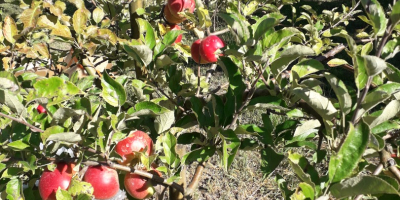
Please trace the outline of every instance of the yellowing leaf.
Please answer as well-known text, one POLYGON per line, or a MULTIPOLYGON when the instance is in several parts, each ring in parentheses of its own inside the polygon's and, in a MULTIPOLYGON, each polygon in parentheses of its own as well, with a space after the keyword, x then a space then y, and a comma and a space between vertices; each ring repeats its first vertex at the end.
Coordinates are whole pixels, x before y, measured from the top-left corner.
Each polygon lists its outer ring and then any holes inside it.
POLYGON ((3 29, 2 26, 3 28, 3 24, 4 23, 0 22, 0 42, 2 43, 4 41, 4 37, 2 29, 3 29))
POLYGON ((42 57, 46 58, 50 58, 50 55, 46 44, 42 43, 37 43, 33 45, 34 50, 36 50, 42 57))
POLYGON ((86 27, 87 17, 84 10, 80 9, 79 9, 74 13, 73 18, 73 26, 76 33, 81 34, 85 28, 86 27))
POLYGON ((39 6, 37 7, 36 7, 24 10, 20 16, 20 19, 24 25, 24 28, 33 27, 35 27, 37 22, 38 17, 42 12, 39 6))
POLYGON ((8 41, 13 44, 14 44, 16 40, 15 41, 14 35, 15 37, 18 33, 18 31, 14 20, 10 16, 6 16, 4 20, 3 30, 3 34, 7 41, 8 41))
POLYGON ((111 30, 107 29, 100 29, 97 31, 98 37, 101 37, 99 38, 103 39, 110 41, 113 45, 115 45, 117 41, 117 37, 111 30))
POLYGON ((46 15, 41 15, 43 16, 40 16, 37 22, 37 26, 45 28, 52 29, 56 27, 56 25, 48 19, 46 15))
POLYGON ((60 1, 56 1, 54 4, 54 6, 60 8, 62 12, 64 12, 66 8, 66 4, 64 2, 60 1))
POLYGON ((104 14, 103 10, 97 7, 93 12, 93 18, 96 23, 102 22, 101 21, 104 17, 105 14, 104 14))
POLYGON ((58 20, 57 23, 54 29, 52 30, 51 35, 54 35, 63 37, 68 38, 72 38, 71 32, 70 31, 68 27, 64 25, 62 25, 58 20))

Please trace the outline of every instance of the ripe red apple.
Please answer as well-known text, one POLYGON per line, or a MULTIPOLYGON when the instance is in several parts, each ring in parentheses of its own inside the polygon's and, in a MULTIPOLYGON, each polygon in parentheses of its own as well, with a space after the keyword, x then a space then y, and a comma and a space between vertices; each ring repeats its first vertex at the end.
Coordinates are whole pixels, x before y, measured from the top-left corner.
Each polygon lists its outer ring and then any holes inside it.
POLYGON ((179 15, 178 12, 182 12, 186 10, 187 10, 191 13, 193 13, 195 8, 195 1, 193 0, 168 0, 167 4, 167 8, 169 9, 171 14, 177 18, 184 18, 184 16, 183 15, 179 15))
POLYGON ((216 53, 218 49, 225 47, 225 43, 217 36, 215 35, 211 35, 202 40, 202 41, 200 45, 200 54, 203 59, 210 63, 217 62, 218 58, 218 56, 216 53))
POLYGON ((41 105, 38 105, 37 110, 39 114, 45 113, 46 115, 47 112, 45 108, 41 105))
MULTIPOLYGON (((174 26, 170 26, 169 29, 169 30, 173 31, 171 30, 181 30, 180 26, 176 25, 172 25, 174 26)), ((182 38, 182 34, 179 34, 174 43, 178 43, 181 42, 182 38)))
POLYGON ((165 8, 164 6, 164 16, 166 20, 169 24, 178 24, 184 21, 184 19, 182 18, 177 17, 173 16, 168 7, 167 5, 165 8))
MULTIPOLYGON (((132 173, 128 173, 125 175, 124 184, 125 188, 127 191, 133 198, 138 199, 143 199, 151 197, 155 192, 155 190, 152 183, 149 179, 142 177, 139 175, 132 173)), ((155 175, 160 176, 162 176, 160 172, 156 170, 153 170, 149 172, 153 174, 155 175)))
POLYGON ((134 158, 135 158, 135 153, 133 152, 140 152, 147 148, 145 155, 149 156, 154 153, 153 152, 153 142, 149 135, 144 132, 140 131, 134 131, 136 132, 132 132, 129 136, 122 140, 118 142, 118 143, 115 148, 115 150, 123 159, 123 161, 119 163, 125 165, 129 165, 134 158))
POLYGON ((208 62, 204 59, 203 58, 200 54, 200 51, 201 39, 199 39, 197 40, 192 44, 191 49, 191 55, 193 60, 197 63, 202 64, 206 64, 210 62, 208 62))
POLYGON ((113 169, 105 166, 99 165, 97 166, 92 166, 88 167, 83 179, 86 182, 91 183, 94 189, 94 193, 93 194, 96 199, 108 199, 114 196, 118 193, 119 189, 119 183, 117 171, 113 169))
POLYGON ((69 186, 72 177, 74 173, 73 169, 75 165, 76 164, 70 163, 68 164, 63 162, 59 162, 61 163, 58 163, 56 169, 53 171, 46 170, 43 172, 39 181, 39 193, 43 200, 56 200, 56 193, 59 187, 60 188, 66 190, 69 186))

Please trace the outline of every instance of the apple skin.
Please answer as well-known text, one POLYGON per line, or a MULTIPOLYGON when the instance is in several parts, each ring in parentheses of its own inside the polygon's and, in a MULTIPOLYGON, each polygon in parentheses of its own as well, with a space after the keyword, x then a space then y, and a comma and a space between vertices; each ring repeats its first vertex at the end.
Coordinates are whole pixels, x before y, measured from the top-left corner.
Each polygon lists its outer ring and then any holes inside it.
POLYGON ((118 193, 119 189, 119 183, 117 171, 111 168, 105 166, 99 165, 97 166, 92 166, 88 167, 83 179, 86 182, 91 183, 94 189, 94 193, 93 194, 96 199, 108 199, 114 196, 118 193))
POLYGON ((211 35, 202 40, 202 41, 200 45, 200 54, 202 58, 208 62, 213 63, 213 62, 217 62, 218 58, 218 55, 215 54, 216 51, 221 48, 225 47, 225 43, 217 36, 215 35, 211 35))
MULTIPOLYGON (((170 30, 172 31, 173 30, 181 30, 181 27, 175 24, 176 25, 170 26, 170 30)), ((177 43, 181 42, 182 38, 182 34, 178 35, 178 36, 175 41, 174 44, 177 43)))
POLYGON ((60 162, 59 164, 58 162, 56 169, 53 171, 46 170, 43 172, 39 181, 39 187, 38 185, 40 196, 41 196, 43 200, 56 200, 56 193, 59 187, 60 188, 64 190, 65 190, 69 187, 71 180, 72 177, 74 173, 73 169, 75 165, 75 164, 71 163, 67 164, 69 163, 60 162))
POLYGON ((193 13, 195 8, 195 1, 193 0, 168 0, 167 4, 167 8, 169 9, 171 14, 176 18, 183 18, 184 20, 184 16, 183 15, 179 15, 178 12, 184 12, 182 11, 187 10, 191 13, 193 13))
POLYGON ((123 159, 123 161, 119 163, 122 165, 129 165, 134 158, 135 158, 135 154, 134 151, 138 152, 143 151, 147 146, 147 149, 145 153, 145 155, 149 156, 153 154, 154 149, 153 146, 153 142, 152 140, 147 133, 140 131, 134 131, 136 132, 132 132, 129 136, 122 140, 118 142, 118 143, 115 148, 116 153, 118 153, 123 159))
POLYGON ((170 24, 178 24, 183 22, 184 20, 185 19, 173 16, 168 7, 167 5, 165 8, 164 6, 164 16, 166 21, 170 24))
POLYGON ((47 112, 45 108, 41 105, 38 105, 37 110, 39 114, 45 113, 46 115, 47 112))
MULTIPOLYGON (((125 176, 124 181, 124 185, 126 190, 133 198, 141 200, 141 199, 145 199, 151 197, 155 193, 155 189, 152 184, 151 180, 148 179, 136 174, 132 173, 127 173, 125 176)), ((149 172, 155 175, 160 176, 162 176, 160 172, 156 170, 152 170, 149 172)))
POLYGON ((191 49, 191 54, 192 58, 196 63, 201 64, 206 64, 210 62, 208 62, 204 59, 203 58, 200 54, 200 46, 202 41, 203 40, 199 39, 197 40, 192 44, 191 49))

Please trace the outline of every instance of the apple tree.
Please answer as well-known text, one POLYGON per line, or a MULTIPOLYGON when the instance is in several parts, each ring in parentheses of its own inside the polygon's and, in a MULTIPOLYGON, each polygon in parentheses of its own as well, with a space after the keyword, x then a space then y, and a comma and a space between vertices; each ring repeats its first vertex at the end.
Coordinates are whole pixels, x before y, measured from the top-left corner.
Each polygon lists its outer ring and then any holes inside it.
POLYGON ((294 0, 243 0, 239 1, 163 0, 146 1, 140 0, 67 0, 19 0, 18 5, 23 11, 16 16, 0 12, 0 124, 1 128, 0 169, 0 199, 145 199, 155 194, 157 199, 181 199, 191 196, 198 186, 206 163, 212 156, 218 156, 223 169, 228 171, 239 151, 258 151, 261 156, 261 169, 265 176, 274 176, 284 199, 332 199, 355 198, 396 199, 399 195, 400 174, 397 165, 400 101, 400 71, 398 67, 400 3, 395 1, 362 0, 347 2, 338 7, 318 9, 313 1, 302 2, 294 0), (283 175, 274 172, 282 162, 289 162, 292 171, 300 180, 294 187, 288 187, 283 175), (243 114, 256 109, 262 112, 259 123, 239 123, 243 114), (221 85, 210 84, 217 67, 222 69, 228 81, 221 85), (196 163, 195 175, 186 178, 186 167, 196 163), (275 122, 273 116, 282 116, 284 120, 275 122))

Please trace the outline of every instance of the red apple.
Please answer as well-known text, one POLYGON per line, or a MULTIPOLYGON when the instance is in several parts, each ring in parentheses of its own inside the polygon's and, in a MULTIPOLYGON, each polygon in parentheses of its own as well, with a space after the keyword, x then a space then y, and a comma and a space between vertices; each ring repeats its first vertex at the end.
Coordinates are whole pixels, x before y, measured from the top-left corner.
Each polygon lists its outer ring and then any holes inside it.
POLYGON ((42 174, 39 183, 39 193, 43 200, 56 200, 56 193, 59 187, 60 188, 66 190, 69 186, 72 177, 74 173, 73 170, 75 164, 71 163, 68 164, 63 162, 59 162, 61 163, 58 163, 56 168, 54 171, 50 171, 46 169, 42 174))
POLYGON ((119 183, 117 171, 113 169, 105 166, 99 165, 97 166, 90 166, 87 170, 84 176, 83 180, 86 182, 91 183, 94 189, 94 193, 93 194, 96 199, 108 199, 114 196, 118 193, 119 189, 119 183))
POLYGON ((183 15, 179 15, 178 12, 182 12, 186 10, 187 10, 191 13, 193 13, 195 8, 195 1, 193 0, 168 0, 167 7, 170 11, 171 14, 177 18, 184 18, 184 16, 183 15))
POLYGON ((203 59, 210 63, 217 62, 218 58, 218 56, 216 53, 218 49, 225 47, 225 43, 217 36, 215 35, 211 35, 203 39, 203 40, 200 45, 200 54, 203 59))
POLYGON ((115 150, 123 159, 123 161, 119 163, 125 165, 129 165, 134 158, 135 158, 135 153, 133 152, 140 152, 147 148, 145 155, 150 156, 153 152, 153 142, 149 135, 144 132, 140 131, 134 131, 136 132, 132 132, 129 136, 122 140, 118 142, 118 143, 115 148, 115 150))
MULTIPOLYGON (((169 30, 173 31, 171 30, 181 30, 180 26, 176 25, 172 25, 174 26, 170 26, 169 29, 169 30)), ((182 34, 179 34, 174 43, 178 43, 181 42, 182 38, 182 34)))
MULTIPOLYGON (((124 184, 125 188, 130 195, 134 198, 137 199, 143 199, 151 197, 155 192, 155 190, 152 184, 151 180, 148 179, 136 174, 132 173, 128 173, 125 175, 124 184)), ((162 176, 160 172, 156 170, 153 170, 149 172, 153 174, 155 175, 160 176, 162 176)))
POLYGON ((39 114, 45 113, 46 115, 47 112, 45 108, 41 105, 38 105, 37 110, 39 114))
POLYGON ((168 7, 167 5, 165 8, 164 6, 164 16, 166 20, 169 24, 178 24, 184 21, 184 19, 182 18, 177 17, 173 16, 168 7))
POLYGON ((203 56, 202 58, 200 54, 200 49, 201 39, 196 40, 192 45, 191 48, 191 53, 192 59, 197 63, 202 64, 206 64, 208 63, 204 58, 203 60, 203 56))

